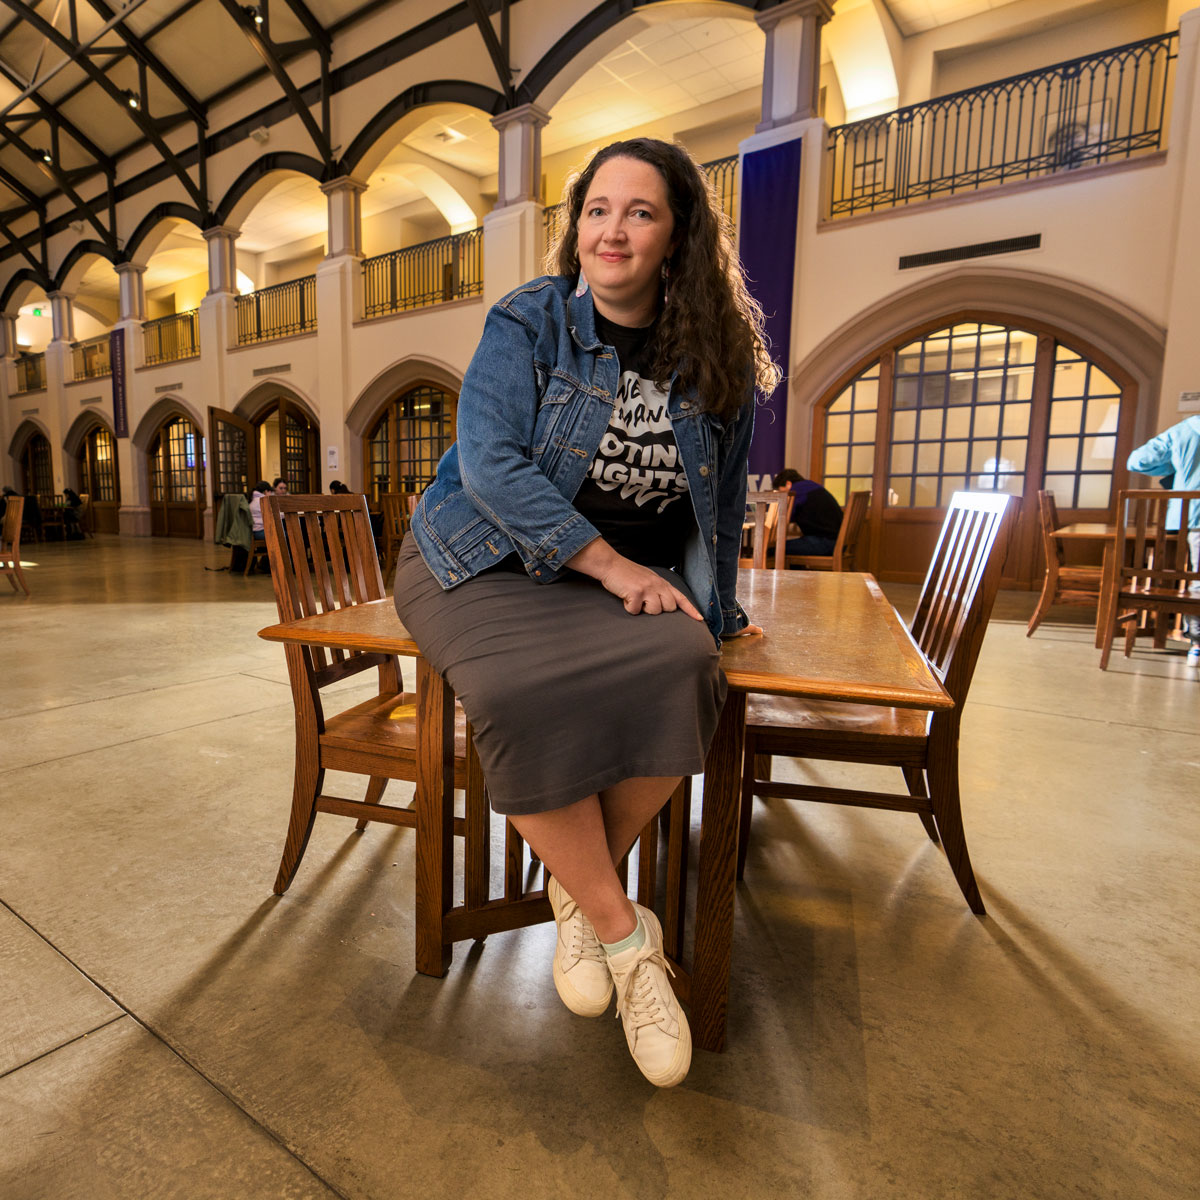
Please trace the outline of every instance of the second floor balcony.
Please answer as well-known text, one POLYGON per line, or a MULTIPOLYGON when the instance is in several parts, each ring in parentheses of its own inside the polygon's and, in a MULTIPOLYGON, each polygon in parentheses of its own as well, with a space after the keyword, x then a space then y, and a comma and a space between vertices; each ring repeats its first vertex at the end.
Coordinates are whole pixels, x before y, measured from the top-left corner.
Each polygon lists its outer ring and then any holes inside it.
POLYGON ((45 353, 38 354, 22 354, 15 359, 16 381, 16 392, 21 393, 44 389, 46 385, 46 374, 45 353))
POLYGON ((111 376, 110 345, 110 335, 104 334, 97 337, 72 344, 73 376, 75 381, 111 376))
POLYGON ((148 365, 178 361, 198 356, 200 352, 199 341, 198 310, 190 310, 145 322, 142 327, 144 362, 148 365))
POLYGON ((1125 160, 1164 149, 1179 34, 1173 32, 917 104, 828 130, 825 218, 838 219, 1125 160))
POLYGON ((316 276, 312 275, 278 284, 236 297, 237 341, 240 346, 306 333, 315 330, 317 326, 316 295, 316 276))
POLYGON ((364 317, 371 318, 483 294, 483 230, 477 228, 466 232, 435 239, 364 260, 362 264, 364 291, 364 317))

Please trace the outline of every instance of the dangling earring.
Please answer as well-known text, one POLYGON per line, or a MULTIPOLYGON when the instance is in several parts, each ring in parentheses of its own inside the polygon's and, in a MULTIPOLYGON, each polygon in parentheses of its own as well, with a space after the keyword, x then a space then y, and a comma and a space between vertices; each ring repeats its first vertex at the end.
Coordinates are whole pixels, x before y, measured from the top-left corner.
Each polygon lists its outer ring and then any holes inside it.
POLYGON ((579 273, 575 293, 576 298, 584 296, 588 290, 588 285, 581 266, 579 273))
POLYGON ((670 271, 669 261, 664 258, 661 269, 661 277, 663 285, 663 306, 665 307, 669 299, 670 271))

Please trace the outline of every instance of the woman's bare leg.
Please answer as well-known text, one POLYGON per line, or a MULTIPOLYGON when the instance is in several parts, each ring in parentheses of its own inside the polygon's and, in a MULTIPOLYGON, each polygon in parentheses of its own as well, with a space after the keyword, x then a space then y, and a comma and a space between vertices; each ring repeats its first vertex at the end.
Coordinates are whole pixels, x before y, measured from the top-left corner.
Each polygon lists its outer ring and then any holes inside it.
POLYGON ((617 942, 629 935, 637 925, 636 914, 620 883, 610 855, 600 800, 594 795, 565 807, 545 812, 509 817, 514 827, 591 923, 600 941, 617 942))
POLYGON ((599 793, 600 802, 611 859, 615 866, 627 854, 645 827, 658 813, 666 803, 680 782, 679 777, 641 777, 624 781, 599 793))

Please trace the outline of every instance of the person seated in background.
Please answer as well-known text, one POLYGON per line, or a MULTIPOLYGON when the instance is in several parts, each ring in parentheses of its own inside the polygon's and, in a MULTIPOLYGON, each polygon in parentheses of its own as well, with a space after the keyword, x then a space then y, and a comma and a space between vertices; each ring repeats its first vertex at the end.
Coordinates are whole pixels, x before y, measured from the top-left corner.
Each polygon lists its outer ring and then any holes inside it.
POLYGON ((330 485, 330 493, 334 495, 348 495, 352 494, 349 488, 341 480, 333 480, 330 485))
MULTIPOLYGON (((250 501, 250 508, 253 538, 257 540, 264 540, 265 536, 261 503, 264 496, 276 493, 276 489, 264 479, 254 485, 250 501)), ((286 485, 284 485, 284 492, 286 495, 286 485)))
POLYGON ((272 483, 271 488, 276 495, 288 495, 288 486, 285 480, 281 477, 277 477, 272 483))
POLYGON ((789 537, 786 542, 786 554, 823 556, 833 554, 842 521, 842 509, 834 497, 821 485, 804 477, 793 468, 787 468, 774 476, 773 485, 776 490, 789 491, 792 497, 790 524, 799 527, 799 536, 789 537))
POLYGON ((65 538, 72 540, 79 540, 85 537, 81 528, 81 518, 83 502, 80 496, 71 488, 65 488, 63 493, 64 499, 63 517, 65 538))

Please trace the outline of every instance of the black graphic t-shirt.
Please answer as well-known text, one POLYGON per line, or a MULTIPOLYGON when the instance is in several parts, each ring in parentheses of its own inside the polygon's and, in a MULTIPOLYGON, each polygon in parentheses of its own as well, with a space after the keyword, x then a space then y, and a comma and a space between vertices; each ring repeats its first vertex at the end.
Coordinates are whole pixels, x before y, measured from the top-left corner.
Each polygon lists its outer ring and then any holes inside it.
POLYGON ((641 564, 674 568, 681 565, 684 543, 695 522, 687 481, 667 411, 667 393, 648 375, 657 323, 641 329, 615 325, 596 312, 595 316, 598 339, 616 349, 621 375, 609 423, 586 478, 574 500, 574 505, 618 552, 641 564))

